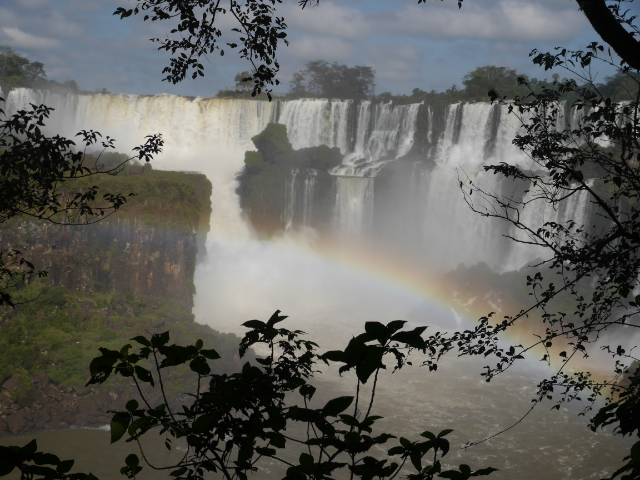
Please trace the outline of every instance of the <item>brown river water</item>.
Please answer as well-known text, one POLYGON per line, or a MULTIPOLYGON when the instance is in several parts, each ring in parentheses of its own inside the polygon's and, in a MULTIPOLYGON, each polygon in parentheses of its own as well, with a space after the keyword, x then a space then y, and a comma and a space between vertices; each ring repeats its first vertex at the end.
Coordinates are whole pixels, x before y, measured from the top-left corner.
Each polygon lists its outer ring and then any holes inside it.
MULTIPOLYGON (((392 375, 386 372, 381 376, 373 413, 383 415, 384 419, 379 422, 379 430, 414 439, 424 430, 436 432, 446 428, 455 429, 450 435, 451 451, 442 462, 450 467, 465 463, 475 469, 490 466, 500 469, 490 476, 495 479, 600 479, 619 467, 633 441, 607 432, 592 433, 586 426, 585 417, 578 416, 579 405, 549 411, 550 403, 540 405, 518 426, 484 443, 465 450, 460 448, 466 441, 478 441, 511 425, 529 409, 534 391, 532 380, 541 375, 539 369, 527 366, 487 383, 480 378, 479 363, 465 359, 453 358, 444 362, 437 373, 430 373, 424 368, 411 367, 392 375)), ((122 441, 110 446, 108 426, 101 429, 74 428, 61 431, 45 431, 22 436, 0 438, 0 445, 21 445, 36 437, 40 450, 54 453, 64 459, 75 458, 75 471, 92 471, 100 480, 114 480, 120 478, 119 469, 128 453, 135 453, 135 446, 122 441)), ((353 378, 346 374, 341 381, 335 371, 325 371, 315 382, 319 392, 315 399, 317 408, 335 396, 352 394, 353 378)), ((156 465, 164 465, 181 457, 180 449, 168 452, 158 436, 153 435, 144 443, 145 453, 156 465)), ((286 470, 273 462, 264 462, 254 478, 277 479, 286 470)), ((137 479, 168 478, 167 474, 154 472, 148 468, 137 479)), ((288 447, 289 456, 296 457, 300 453, 288 447)), ((394 444, 392 440, 380 451, 380 455, 394 444)))

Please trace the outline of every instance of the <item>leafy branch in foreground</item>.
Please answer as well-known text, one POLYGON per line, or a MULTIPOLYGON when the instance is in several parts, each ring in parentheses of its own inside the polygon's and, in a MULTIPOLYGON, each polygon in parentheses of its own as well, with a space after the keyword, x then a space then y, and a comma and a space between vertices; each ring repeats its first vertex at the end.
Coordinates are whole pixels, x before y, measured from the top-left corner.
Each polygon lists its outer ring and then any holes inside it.
POLYGON ((238 38, 239 43, 231 42, 226 43, 230 50, 237 49, 239 56, 249 61, 253 67, 253 97, 264 89, 271 101, 270 91, 266 86, 281 83, 275 78, 280 68, 276 56, 279 40, 288 45, 286 30, 287 26, 283 17, 276 16, 276 7, 282 0, 249 0, 241 2, 233 0, 223 3, 219 0, 201 0, 196 2, 180 0, 135 0, 136 6, 131 9, 120 7, 113 13, 122 19, 135 15, 144 14, 144 21, 175 21, 175 26, 170 33, 176 37, 156 38, 150 39, 161 46, 157 48, 171 53, 170 66, 163 68, 164 80, 175 84, 183 80, 190 74, 193 79, 204 75, 202 59, 218 50, 222 57, 225 53, 225 46, 220 44, 223 33, 219 26, 222 22, 222 17, 228 15, 236 27, 231 29, 238 38))
MULTIPOLYGON (((516 233, 509 237, 516 242, 538 247, 546 258, 529 267, 534 270, 527 280, 533 300, 529 306, 496 322, 491 314, 482 318, 474 330, 457 333, 438 344, 438 355, 457 347, 461 353, 495 358, 495 364, 486 366, 485 376, 488 382, 528 354, 543 351, 543 361, 556 368, 555 373, 539 383, 536 404, 557 394, 554 407, 559 409, 561 403, 586 396, 589 402, 585 412, 591 410, 596 399, 605 394, 607 404, 592 421, 592 429, 611 423, 623 435, 640 434, 640 407, 637 381, 624 380, 628 365, 637 359, 633 354, 634 346, 609 343, 629 336, 640 326, 637 321, 640 311, 639 279, 640 275, 640 177, 640 76, 624 64, 617 72, 624 81, 623 101, 602 95, 588 71, 595 59, 616 67, 615 61, 603 46, 592 42, 586 52, 561 49, 555 54, 533 51, 534 63, 546 68, 563 67, 583 81, 581 86, 575 79, 567 79, 536 92, 522 76, 518 81, 531 92, 510 102, 491 90, 490 95, 506 115, 518 115, 521 125, 513 142, 530 160, 516 164, 503 163, 484 167, 486 172, 502 176, 518 186, 508 193, 491 191, 471 178, 461 178, 460 185, 468 205, 482 216, 501 219, 512 224, 516 233), (567 200, 583 197, 591 212, 587 225, 573 219, 564 224, 543 220, 536 225, 522 211, 567 208, 567 200), (586 358, 594 346, 612 357, 611 376, 598 378, 586 371, 570 371, 568 365, 573 358, 586 358), (536 340, 526 345, 504 347, 499 344, 499 336, 517 324, 534 322, 541 319, 536 340)), ((614 474, 612 479, 628 471, 623 478, 640 478, 640 445, 639 441, 632 449, 629 463, 614 474)))
POLYGON ((53 480, 97 480, 95 476, 91 474, 77 473, 69 473, 74 464, 74 460, 66 460, 62 461, 55 455, 37 451, 37 440, 33 440, 23 447, 12 446, 8 447, 0 446, 0 476, 8 475, 16 469, 20 470, 20 480, 46 479, 53 480))
POLYGON ((345 349, 317 354, 318 345, 302 337, 302 332, 277 327, 286 318, 277 312, 266 322, 253 320, 243 324, 249 328, 238 349, 241 357, 252 347, 261 346, 270 352, 253 366, 247 361, 240 372, 231 375, 211 373, 209 362, 220 358, 215 350, 205 349, 201 340, 190 346, 172 345, 168 332, 147 337, 139 336, 132 339, 138 346, 126 345, 118 351, 101 348, 101 355, 90 362, 91 378, 87 385, 101 384, 114 374, 131 379, 140 397, 129 400, 124 411, 115 411, 111 423, 111 442, 117 442, 123 438, 138 445, 140 455, 130 454, 120 472, 132 479, 146 466, 158 471, 166 471, 175 479, 203 479, 207 473, 218 473, 228 480, 243 480, 261 468, 260 460, 271 459, 286 468, 285 478, 293 480, 330 478, 339 471, 364 480, 393 479, 403 472, 412 480, 426 480, 438 477, 464 480, 474 476, 488 475, 496 469, 489 468, 473 471, 466 464, 455 470, 442 471, 441 459, 449 452, 449 443, 445 437, 452 430, 444 430, 437 435, 426 431, 416 441, 375 430, 380 417, 372 412, 380 371, 388 366, 395 371, 409 365, 409 354, 415 350, 425 352, 426 343, 422 336, 426 326, 409 331, 403 330, 404 321, 393 321, 386 325, 376 322, 366 322, 365 333, 351 339, 345 349), (336 397, 318 406, 313 400, 317 388, 309 382, 317 372, 318 361, 327 365, 338 364, 340 374, 352 371, 355 375, 355 395, 336 397), (190 405, 178 405, 165 395, 165 384, 171 370, 185 365, 193 372, 193 391, 185 393, 194 400, 190 405), (150 462, 141 444, 142 436, 161 435, 168 451, 180 447, 185 453, 176 464, 155 464, 150 462), (144 392, 150 387, 162 390, 163 403, 152 406, 144 392), (374 452, 391 440, 398 440, 381 459, 374 452), (368 383, 368 395, 363 392, 368 383))
MULTIPOLYGON (((134 155, 105 170, 99 160, 104 152, 114 148, 114 139, 107 137, 102 142, 100 132, 82 130, 77 136, 82 138, 79 146, 72 140, 56 135, 48 138, 41 130, 53 109, 42 105, 31 105, 31 110, 20 110, 9 118, 0 120, 0 224, 19 216, 65 225, 86 225, 102 220, 122 207, 127 201, 127 195, 107 192, 100 196, 98 186, 74 188, 73 181, 105 174, 116 175, 134 158, 147 162, 162 151, 163 141, 160 135, 150 135, 144 144, 134 148, 134 155), (101 147, 98 157, 90 160, 87 149, 101 147)), ((36 269, 19 250, 12 248, 0 249, 0 305, 14 306, 10 291, 32 276, 46 276, 46 271, 36 269)), ((0 117, 5 115, 0 108, 0 117)))

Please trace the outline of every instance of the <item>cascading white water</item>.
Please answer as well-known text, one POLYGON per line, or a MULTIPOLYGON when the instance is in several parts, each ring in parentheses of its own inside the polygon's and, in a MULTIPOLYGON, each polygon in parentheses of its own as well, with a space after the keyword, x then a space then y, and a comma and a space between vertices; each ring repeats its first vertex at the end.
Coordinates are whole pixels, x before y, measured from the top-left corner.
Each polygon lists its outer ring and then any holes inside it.
POLYGON ((388 161, 407 154, 412 147, 419 105, 394 106, 390 104, 372 105, 370 101, 359 102, 357 106, 355 132, 350 132, 348 126, 350 101, 305 99, 285 102, 279 122, 287 126, 287 131, 293 147, 297 149, 325 144, 331 147, 338 147, 345 156, 342 165, 335 168, 332 173, 340 177, 337 181, 336 212, 336 223, 342 231, 352 234, 364 233, 370 222, 371 213, 373 209, 373 183, 350 177, 374 177, 388 161), (353 185, 347 186, 350 181, 353 185))
MULTIPOLYGON (((529 189, 523 198, 523 206, 520 210, 520 221, 534 232, 541 228, 547 223, 555 223, 568 229, 570 221, 574 221, 577 226, 587 225, 590 214, 589 193, 583 189, 558 205, 554 205, 546 200, 549 195, 544 193, 539 185, 529 189)), ((531 262, 548 255, 544 248, 526 243, 522 243, 517 248, 513 248, 505 265, 506 269, 514 270, 519 269, 531 262)), ((521 242, 528 242, 534 241, 525 230, 514 228, 512 237, 521 242)), ((560 241, 564 240, 565 236, 561 234, 560 241)), ((592 186, 593 182, 589 180, 588 185, 592 186)), ((553 230, 547 227, 548 232, 553 230)))
POLYGON ((358 122, 357 137, 354 151, 346 155, 342 165, 335 168, 334 173, 338 175, 349 176, 375 176, 390 159, 380 160, 391 155, 393 160, 406 155, 413 145, 416 121, 419 104, 392 106, 391 103, 371 106, 370 102, 362 102, 358 107, 358 122), (372 116, 373 122, 372 128, 368 127, 372 116), (360 125, 361 121, 365 125, 360 125))
POLYGON ((373 179, 369 177, 355 177, 337 176, 337 183, 336 216, 336 222, 339 232, 344 235, 349 235, 366 233, 370 225, 372 213, 373 187, 373 179))
MULTIPOLYGON (((450 268, 460 263, 468 264, 483 261, 500 270, 504 253, 498 224, 471 211, 458 187, 460 180, 466 183, 469 178, 481 189, 493 192, 500 191, 500 180, 494 175, 484 173, 481 167, 489 161, 495 162, 496 158, 484 159, 485 146, 490 139, 493 106, 482 103, 470 104, 457 104, 449 106, 443 136, 439 143, 435 158, 435 168, 423 175, 418 201, 422 203, 421 226, 423 238, 421 249, 424 255, 433 259, 431 263, 442 268, 450 268), (429 251, 439 254, 429 255, 429 251)), ((477 195, 470 200, 481 202, 475 206, 481 208, 487 206, 477 195)), ((507 121, 502 117, 499 129, 505 130, 509 127, 501 124, 507 121)), ((505 143, 513 138, 513 134, 500 141, 505 143)), ((496 145, 496 150, 503 149, 504 145, 496 145)))
POLYGON ((285 204, 283 224, 285 225, 285 230, 290 230, 292 227, 294 218, 296 202, 296 181, 298 174, 298 169, 293 169, 291 173, 291 178, 287 179, 285 186, 285 204))
POLYGON ((313 210, 313 200, 318 170, 312 169, 292 169, 290 178, 286 180, 285 187, 285 205, 283 223, 286 231, 292 230, 294 224, 304 226, 311 226, 311 222, 313 210))
MULTIPOLYGON (((237 173, 241 170, 244 150, 253 149, 251 137, 262 131, 268 122, 278 116, 273 103, 244 100, 190 99, 169 95, 146 96, 126 95, 60 95, 17 88, 8 94, 5 109, 9 115, 30 105, 44 103, 55 108, 49 123, 52 131, 71 137, 79 129, 93 129, 116 138, 118 151, 129 151, 152 133, 163 133, 166 152, 153 163, 161 168, 199 170, 207 174, 214 185, 212 225, 212 238, 250 238, 250 229, 242 217, 235 189, 237 173)), ((531 161, 511 143, 520 125, 520 119, 507 113, 506 108, 477 103, 449 105, 443 120, 444 129, 434 134, 434 110, 426 107, 428 123, 427 140, 432 144, 430 158, 435 165, 427 169, 422 162, 414 163, 408 185, 397 187, 408 191, 409 205, 396 215, 406 215, 413 223, 411 232, 399 232, 399 236, 416 236, 412 241, 416 255, 443 269, 483 261, 499 270, 518 268, 537 255, 525 249, 513 249, 501 239, 504 227, 470 211, 457 186, 467 175, 479 188, 499 194, 504 185, 498 176, 483 173, 482 166, 503 161, 527 168, 531 161)), ((324 144, 340 148, 344 156, 343 164, 335 169, 335 204, 332 223, 341 235, 366 235, 370 233, 374 211, 375 175, 389 162, 406 154, 413 144, 420 105, 373 104, 369 101, 305 100, 279 102, 279 122, 285 124, 294 149, 324 144)), ((316 171, 293 171, 284 193, 283 226, 312 225, 316 171)), ((588 207, 574 198, 562 210, 564 217, 553 217, 551 213, 530 207, 523 214, 538 218, 561 220, 586 218, 588 207)), ((582 117, 581 111, 575 110, 567 120, 563 117, 564 105, 559 105, 558 129, 565 123, 575 127, 582 117)), ((470 199, 479 202, 478 195, 470 199)))
POLYGON ((317 170, 310 169, 307 173, 303 186, 303 192, 302 199, 303 197, 302 214, 302 223, 305 227, 310 225, 313 211, 313 201, 317 175, 317 170))
POLYGON ((348 153, 349 147, 347 135, 348 112, 351 101, 305 99, 285 102, 279 119, 279 123, 286 125, 289 139, 294 149, 323 145, 340 148, 343 154, 348 153))
POLYGON ((265 128, 271 117, 271 103, 258 101, 188 98, 171 95, 141 96, 135 95, 62 95, 17 88, 8 94, 6 113, 11 114, 22 109, 28 109, 30 104, 45 104, 55 108, 45 131, 60 133, 71 139, 81 129, 97 131, 116 139, 116 149, 121 152, 131 152, 132 148, 144 142, 147 135, 162 134, 165 144, 164 153, 155 159, 153 165, 159 168, 193 170, 204 172, 213 184, 211 230, 212 236, 224 238, 231 236, 249 238, 250 230, 242 218, 236 192, 236 174, 243 168, 243 151, 255 149, 250 139, 265 128))

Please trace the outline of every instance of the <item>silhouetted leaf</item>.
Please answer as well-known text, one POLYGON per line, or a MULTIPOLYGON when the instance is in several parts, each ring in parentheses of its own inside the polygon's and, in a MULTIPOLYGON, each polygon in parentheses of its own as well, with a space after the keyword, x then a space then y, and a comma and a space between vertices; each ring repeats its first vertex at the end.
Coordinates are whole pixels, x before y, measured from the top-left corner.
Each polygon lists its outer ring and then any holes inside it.
POLYGON ((111 443, 118 441, 126 432, 130 422, 130 417, 127 413, 118 412, 114 414, 110 423, 111 443))
POLYGON ((328 416, 336 416, 345 410, 350 406, 353 401, 354 397, 350 396, 345 396, 341 397, 338 397, 331 400, 322 408, 323 415, 328 416))

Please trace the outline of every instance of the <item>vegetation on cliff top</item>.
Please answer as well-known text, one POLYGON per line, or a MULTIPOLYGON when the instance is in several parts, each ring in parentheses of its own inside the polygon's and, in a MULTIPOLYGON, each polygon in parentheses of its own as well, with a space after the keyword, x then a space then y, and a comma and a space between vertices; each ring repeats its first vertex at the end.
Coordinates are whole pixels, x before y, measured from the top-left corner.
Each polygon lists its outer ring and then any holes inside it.
POLYGON ((341 164, 342 158, 339 148, 325 145, 294 150, 288 138, 286 125, 275 123, 269 123, 261 133, 253 137, 252 140, 258 151, 245 153, 245 166, 254 172, 265 164, 279 166, 285 168, 308 168, 326 171, 341 164))
MULTIPOLYGON (((0 45, 0 89, 7 91, 11 89, 21 87, 37 89, 45 89, 56 92, 65 93, 79 93, 80 90, 76 80, 68 79, 61 83, 47 78, 43 63, 35 61, 31 63, 28 59, 17 54, 11 47, 0 45)), ((108 93, 103 87, 102 93, 108 93)))
MULTIPOLYGON (((131 168, 127 167, 118 175, 103 175, 75 180, 74 187, 84 190, 94 185, 103 191, 115 191, 127 194, 134 193, 120 209, 117 219, 133 218, 147 226, 161 226, 165 228, 174 228, 192 231, 196 229, 207 232, 211 209, 210 198, 213 186, 204 174, 186 174, 179 172, 154 170, 146 167, 142 175, 131 173, 131 168)), ((2 224, 5 231, 26 220, 22 217, 14 217, 2 224)), ((95 204, 100 205, 102 200, 95 200, 95 204)))

